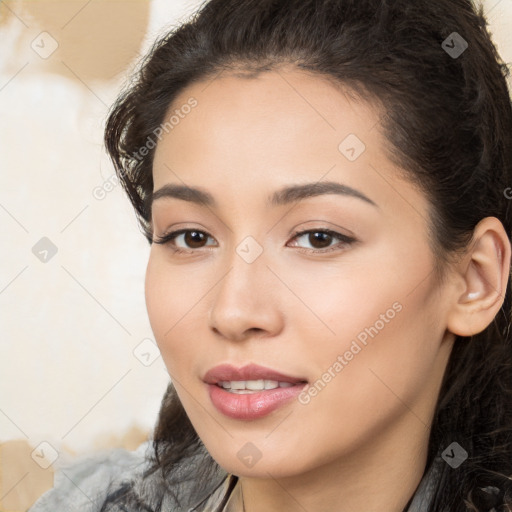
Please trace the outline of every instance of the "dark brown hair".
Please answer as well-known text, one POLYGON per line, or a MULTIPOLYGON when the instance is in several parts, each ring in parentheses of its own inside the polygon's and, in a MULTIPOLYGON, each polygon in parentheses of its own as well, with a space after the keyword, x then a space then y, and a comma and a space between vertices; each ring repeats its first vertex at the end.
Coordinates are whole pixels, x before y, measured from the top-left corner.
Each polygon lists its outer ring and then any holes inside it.
MULTIPOLYGON (((150 201, 153 187, 152 170, 154 147, 142 158, 139 149, 148 146, 177 95, 194 82, 211 78, 223 71, 245 72, 252 76, 287 65, 326 77, 370 101, 376 100, 382 108, 381 128, 388 142, 389 157, 405 170, 407 177, 422 188, 431 206, 430 224, 434 251, 440 263, 467 246, 478 221, 491 215, 501 220, 510 239, 512 231, 510 202, 505 191, 512 183, 512 110, 506 80, 508 71, 491 40, 483 10, 464 0, 211 0, 188 22, 172 30, 153 45, 130 84, 113 107, 106 126, 105 141, 117 173, 133 205, 145 237, 152 244, 150 201)), ((511 292, 509 283, 500 312, 486 330, 470 338, 457 337, 444 378, 430 434, 427 467, 455 440, 469 453, 469 458, 455 470, 445 463, 434 499, 427 512, 512 510, 512 375, 511 292)), ((187 455, 204 449, 177 396, 171 382, 163 401, 153 438, 155 455, 152 471, 160 471, 169 479, 187 455)), ((118 499, 129 504, 129 490, 118 499)), ((209 468, 216 468, 216 462, 209 457, 209 468)))

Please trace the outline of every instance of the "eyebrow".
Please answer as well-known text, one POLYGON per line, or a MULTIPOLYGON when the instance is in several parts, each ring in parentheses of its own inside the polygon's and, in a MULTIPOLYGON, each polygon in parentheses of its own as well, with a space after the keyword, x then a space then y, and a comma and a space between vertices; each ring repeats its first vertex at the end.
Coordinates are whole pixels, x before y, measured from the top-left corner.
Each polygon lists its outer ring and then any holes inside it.
MULTIPOLYGON (((376 203, 361 192, 351 187, 336 182, 328 181, 326 182, 320 182, 294 185, 285 187, 275 192, 268 198, 267 203, 270 206, 278 206, 300 201, 312 197, 329 194, 335 194, 357 198, 376 207, 376 203)), ((217 207, 216 201, 212 195, 204 189, 174 184, 167 184, 151 194, 150 204, 157 200, 164 198, 175 198, 205 206, 212 207, 217 207)))

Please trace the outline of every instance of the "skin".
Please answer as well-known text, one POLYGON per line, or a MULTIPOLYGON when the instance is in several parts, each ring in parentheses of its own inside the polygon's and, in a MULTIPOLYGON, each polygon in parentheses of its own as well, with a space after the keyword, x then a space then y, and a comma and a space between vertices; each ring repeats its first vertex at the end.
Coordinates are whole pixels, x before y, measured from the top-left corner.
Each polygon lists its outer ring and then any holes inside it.
POLYGON ((155 191, 169 183, 200 187, 211 193, 219 205, 210 208, 175 198, 160 198, 153 203, 152 220, 155 238, 182 227, 207 233, 203 242, 181 236, 166 245, 152 244, 146 275, 146 304, 155 339, 188 416, 212 457, 227 471, 240 476, 246 511, 401 511, 417 488, 425 469, 429 431, 442 379, 456 334, 474 333, 486 328, 502 304, 511 249, 499 220, 488 218, 477 227, 474 246, 448 270, 440 283, 433 272, 435 258, 427 238, 428 203, 424 194, 407 181, 386 156, 377 107, 348 96, 323 79, 289 67, 248 79, 228 73, 188 86, 174 102, 169 112, 194 97, 199 105, 160 140, 156 149, 153 172, 155 191), (314 383, 349 349, 353 340, 397 303, 402 307, 307 405, 296 400, 253 422, 224 417, 212 404, 202 378, 208 369, 225 362, 239 367, 252 362, 314 383), (331 194, 311 197, 293 204, 268 207, 267 196, 286 185, 333 180, 358 190, 375 202, 375 206, 355 197, 331 194), (330 229, 357 238, 353 244, 329 238, 323 245, 307 235, 293 238, 294 231, 330 229), (348 134, 356 134, 367 148, 355 161, 349 161, 337 148, 348 134), (235 250, 248 235, 256 239, 264 252, 249 264, 235 250), (262 455, 252 468, 247 467, 236 453, 250 441, 262 455), (173 253, 173 244, 191 252, 173 253))

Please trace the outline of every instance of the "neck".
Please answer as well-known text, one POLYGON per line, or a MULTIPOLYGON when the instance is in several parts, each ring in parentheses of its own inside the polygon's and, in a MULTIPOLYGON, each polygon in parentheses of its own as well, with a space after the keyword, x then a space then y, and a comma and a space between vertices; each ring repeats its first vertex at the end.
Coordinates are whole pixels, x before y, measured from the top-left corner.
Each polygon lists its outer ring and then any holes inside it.
POLYGON ((427 455, 429 429, 414 415, 408 411, 403 415, 401 428, 390 428, 388 432, 375 437, 378 441, 366 443, 358 449, 335 461, 324 464, 306 473, 278 478, 269 474, 269 478, 239 477, 246 512, 292 512, 314 510, 318 512, 351 512, 355 510, 397 512, 403 512, 417 488, 425 471, 427 455))

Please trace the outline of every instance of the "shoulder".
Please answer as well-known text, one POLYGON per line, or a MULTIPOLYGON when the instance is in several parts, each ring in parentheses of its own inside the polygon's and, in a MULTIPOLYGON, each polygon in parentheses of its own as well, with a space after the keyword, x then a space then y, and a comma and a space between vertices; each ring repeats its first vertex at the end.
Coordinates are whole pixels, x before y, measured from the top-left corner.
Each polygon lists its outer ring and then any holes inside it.
POLYGON ((152 447, 149 441, 140 445, 137 450, 133 451, 122 449, 117 449, 87 457, 83 456, 66 465, 62 465, 55 468, 54 487, 41 496, 27 512, 54 512, 58 510, 89 512, 99 512, 108 494, 126 482, 136 479, 148 466, 147 452, 152 447))
POLYGON ((98 512, 118 510, 189 510, 199 504, 215 505, 226 495, 228 482, 227 473, 216 465, 211 466, 212 471, 205 474, 203 470, 209 466, 205 462, 206 452, 200 451, 183 459, 171 476, 164 477, 161 471, 147 472, 151 465, 152 441, 147 441, 134 451, 119 449, 74 460, 71 464, 55 467, 55 487, 48 491, 37 500, 28 512, 53 512, 61 510, 68 512, 98 512), (118 498, 122 498, 123 505, 121 509, 116 505, 118 498))

